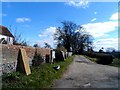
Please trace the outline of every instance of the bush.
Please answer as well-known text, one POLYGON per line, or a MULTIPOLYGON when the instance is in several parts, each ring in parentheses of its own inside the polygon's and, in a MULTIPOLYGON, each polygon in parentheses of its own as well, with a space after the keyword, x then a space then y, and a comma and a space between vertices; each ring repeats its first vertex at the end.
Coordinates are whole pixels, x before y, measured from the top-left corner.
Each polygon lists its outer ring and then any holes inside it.
POLYGON ((110 64, 111 66, 120 67, 120 58, 114 58, 112 64, 110 64))
POLYGON ((113 56, 111 54, 97 53, 90 53, 84 52, 84 55, 86 55, 92 58, 97 58, 97 61, 95 61, 99 64, 107 65, 112 63, 113 61, 113 56))
POLYGON ((11 72, 13 73, 8 73, 4 74, 2 78, 6 80, 7 80, 11 81, 9 82, 20 81, 20 78, 19 77, 23 74, 21 74, 18 72, 11 72))
POLYGON ((103 54, 102 56, 101 54, 97 60, 97 63, 100 64, 107 65, 112 63, 113 62, 113 58, 112 55, 107 54, 103 54))
POLYGON ((38 66, 44 61, 41 55, 36 52, 38 51, 35 51, 35 53, 34 57, 32 61, 32 66, 38 66))

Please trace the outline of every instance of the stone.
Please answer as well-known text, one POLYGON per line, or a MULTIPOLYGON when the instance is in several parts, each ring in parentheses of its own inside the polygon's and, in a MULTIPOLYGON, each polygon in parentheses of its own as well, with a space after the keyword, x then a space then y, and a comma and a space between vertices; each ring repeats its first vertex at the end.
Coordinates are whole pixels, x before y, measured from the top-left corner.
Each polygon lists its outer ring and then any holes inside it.
POLYGON ((89 83, 84 84, 86 85, 82 85, 85 87, 91 87, 91 84, 89 83))
POLYGON ((2 64, 2 72, 3 74, 8 73, 13 73, 11 72, 16 71, 16 62, 8 62, 4 64, 2 64))
POLYGON ((22 73, 25 73, 27 75, 31 74, 31 72, 29 64, 27 57, 27 55, 25 49, 21 48, 19 50, 17 61, 18 59, 16 71, 18 71, 22 73))
POLYGON ((46 55, 45 61, 47 62, 45 63, 49 63, 49 59, 50 59, 49 55, 46 55))
POLYGON ((60 65, 55 65, 57 66, 53 66, 53 67, 55 70, 59 70, 60 69, 60 65))
POLYGON ((72 56, 72 52, 68 52, 68 56, 72 56))
POLYGON ((55 58, 55 51, 53 50, 51 50, 51 56, 50 63, 53 63, 55 58))
POLYGON ((65 59, 65 55, 63 51, 61 51, 64 59, 65 59))
POLYGON ((55 51, 52 51, 52 58, 55 59, 55 51))

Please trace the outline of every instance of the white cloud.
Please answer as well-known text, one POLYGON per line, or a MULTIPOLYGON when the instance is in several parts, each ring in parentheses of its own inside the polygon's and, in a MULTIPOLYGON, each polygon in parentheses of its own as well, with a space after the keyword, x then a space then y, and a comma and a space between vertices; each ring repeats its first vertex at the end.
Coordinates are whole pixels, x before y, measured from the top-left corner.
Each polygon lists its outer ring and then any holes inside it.
POLYGON ((99 48, 100 50, 103 46, 105 51, 107 49, 105 48, 111 47, 116 49, 117 51, 118 49, 118 38, 106 38, 104 39, 99 39, 94 42, 95 50, 99 51, 99 48))
POLYGON ((94 12, 94 14, 97 14, 97 12, 94 12))
MULTIPOLYGON (((110 20, 118 20, 118 12, 114 14, 110 17, 110 20)), ((119 14, 120 14, 120 13, 119 12, 119 14)))
POLYGON ((44 42, 46 42, 52 46, 53 48, 56 41, 54 41, 54 39, 53 35, 54 35, 56 31, 56 27, 50 27, 46 29, 44 30, 46 31, 44 31, 39 34, 39 36, 41 40, 37 41, 37 42, 40 46, 44 46, 44 42))
POLYGON ((48 28, 40 34, 39 33, 39 37, 44 37, 53 35, 56 31, 56 27, 50 27, 48 28))
POLYGON ((29 18, 24 17, 20 18, 18 18, 17 17, 16 22, 22 22, 31 21, 31 19, 29 18))
POLYGON ((80 7, 84 8, 88 7, 88 1, 86 0, 81 0, 77 2, 71 0, 66 4, 68 5, 76 7, 80 7))
POLYGON ((96 21, 96 18, 94 18, 90 21, 92 22, 96 21))
POLYGON ((94 38, 99 37, 103 36, 104 37, 106 35, 108 35, 106 34, 112 31, 117 30, 115 29, 118 25, 118 23, 113 21, 107 21, 109 22, 104 22, 90 23, 82 25, 86 30, 88 32, 92 35, 94 36, 92 37, 96 37, 94 38))
MULTIPOLYGON (((117 51, 118 49, 118 38, 106 38, 105 36, 109 35, 107 34, 113 31, 117 30, 118 24, 118 22, 113 20, 111 21, 111 20, 104 22, 89 23, 82 25, 86 30, 88 32, 96 39, 98 40, 94 41, 94 45, 98 51, 101 47, 104 47, 105 49, 109 47, 112 47, 116 49, 117 51), (100 38, 104 38, 105 39, 100 39, 100 38)), ((43 32, 39 34, 39 36, 41 40, 38 41, 38 43, 42 46, 44 45, 44 41, 45 42, 49 43, 53 48, 55 42, 53 38, 53 35, 56 31, 56 27, 50 27, 46 29, 45 28, 45 32, 44 30, 43 32)), ((115 15, 114 14, 112 15, 111 16, 111 17, 115 15)))
POLYGON ((114 13, 109 19, 109 21, 104 22, 90 23, 84 24, 83 27, 85 27, 87 32, 88 32, 95 38, 97 39, 95 40, 93 45, 95 46, 95 50, 97 50, 97 51, 103 47, 106 49, 106 48, 111 47, 115 48, 117 51, 119 47, 118 46, 118 38, 111 38, 113 37, 109 38, 105 37, 109 35, 108 33, 109 33, 116 30, 117 32, 118 28, 117 30, 118 26, 118 20, 117 22, 118 18, 118 13, 114 13))
MULTIPOLYGON (((101 37, 107 36, 107 33, 111 32, 115 30, 116 30, 116 29, 118 26, 118 22, 116 21, 118 17, 117 18, 117 13, 116 13, 112 15, 111 14, 110 20, 105 22, 99 22, 93 23, 89 23, 82 25, 86 30, 88 32, 94 37, 96 38, 101 37), (111 22, 111 20, 112 20, 112 21, 111 22), (114 22, 114 20, 115 20, 115 21, 114 22)), ((95 18, 90 21, 92 22, 96 20, 97 19, 95 18)))
POLYGON ((4 13, 0 14, 0 17, 4 17, 8 15, 6 14, 2 14, 4 13))

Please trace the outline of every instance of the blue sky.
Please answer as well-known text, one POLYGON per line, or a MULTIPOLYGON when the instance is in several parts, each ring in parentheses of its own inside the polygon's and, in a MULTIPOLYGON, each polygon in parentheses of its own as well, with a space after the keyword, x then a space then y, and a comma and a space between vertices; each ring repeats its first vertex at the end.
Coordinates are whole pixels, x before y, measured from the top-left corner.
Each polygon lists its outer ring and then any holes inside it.
POLYGON ((61 21, 66 20, 72 21, 77 24, 81 25, 85 27, 87 32, 89 32, 94 38, 94 47, 97 51, 98 50, 102 47, 106 48, 108 47, 112 47, 116 49, 118 49, 118 20, 117 22, 118 16, 118 3, 116 2, 83 2, 85 3, 79 2, 75 3, 74 1, 71 1, 67 3, 63 2, 2 2, 2 12, 0 15, 1 18, 2 16, 2 23, 0 23, 1 24, 9 28, 10 28, 11 25, 11 32, 14 33, 15 29, 16 28, 17 28, 17 32, 22 34, 23 37, 28 41, 29 41, 29 44, 32 45, 36 43, 40 44, 41 48, 44 44, 44 42, 50 43, 49 44, 53 47, 55 47, 55 42, 53 39, 53 34, 55 33, 56 29, 56 27, 61 26, 61 21))

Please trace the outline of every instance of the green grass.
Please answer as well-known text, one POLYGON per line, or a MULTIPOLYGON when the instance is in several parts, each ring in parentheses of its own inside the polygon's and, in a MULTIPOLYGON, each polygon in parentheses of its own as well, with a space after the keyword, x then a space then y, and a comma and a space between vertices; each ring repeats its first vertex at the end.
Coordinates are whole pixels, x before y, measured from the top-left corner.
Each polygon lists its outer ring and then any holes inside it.
POLYGON ((92 58, 88 56, 84 55, 82 55, 93 62, 95 62, 96 64, 97 60, 96 58, 92 58))
POLYGON ((61 78, 61 77, 66 69, 67 69, 68 65, 71 64, 72 60, 73 61, 74 56, 70 56, 72 57, 69 57, 64 61, 57 62, 53 64, 41 64, 40 66, 36 67, 31 67, 31 71, 32 73, 28 76, 25 75, 18 72, 14 72, 10 74, 7 74, 3 75, 2 80, 2 85, 3 89, 7 89, 8 90, 8 89, 25 88, 50 88, 54 79, 58 79, 61 78), (53 65, 54 66, 56 65, 60 65, 60 69, 57 71, 53 69, 53 65))
POLYGON ((120 67, 120 58, 117 58, 113 59, 112 65, 111 63, 110 66, 120 67))

